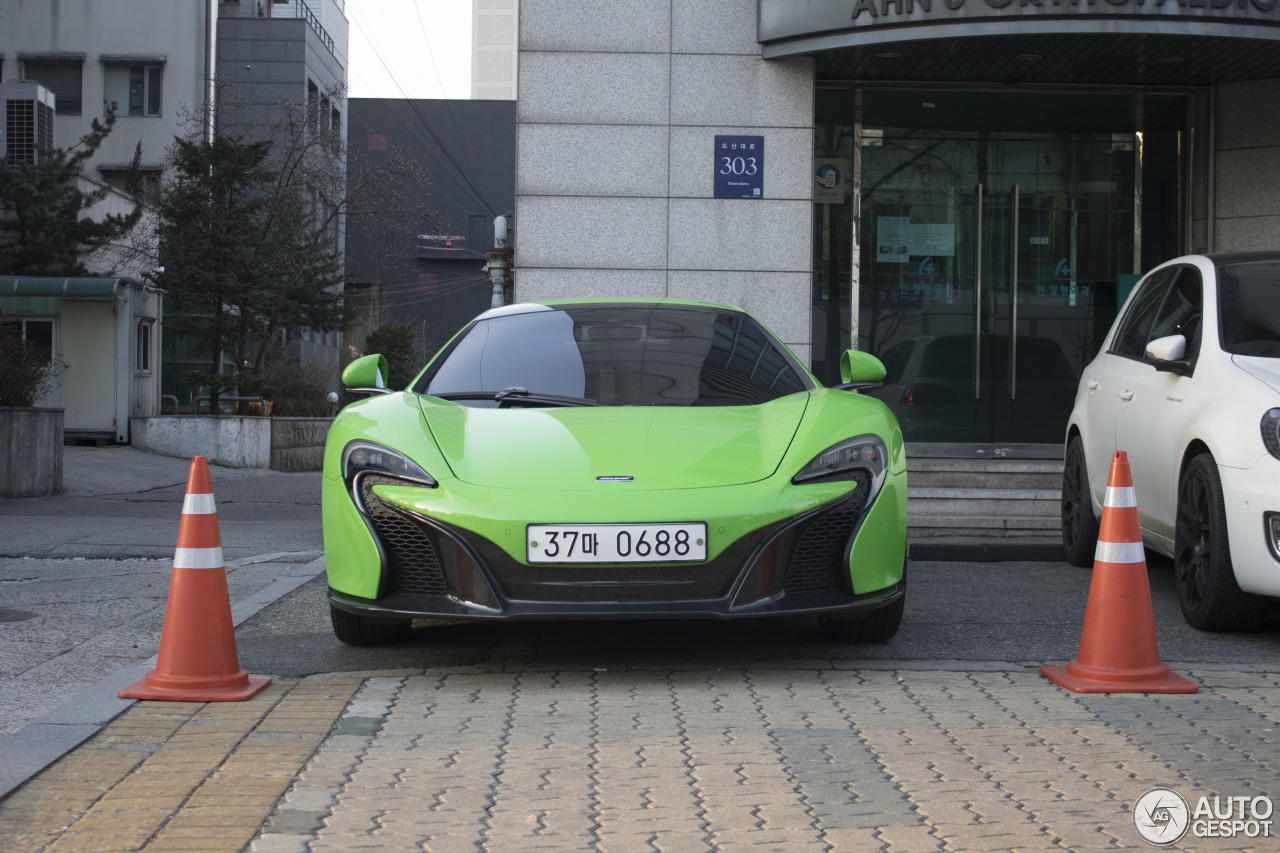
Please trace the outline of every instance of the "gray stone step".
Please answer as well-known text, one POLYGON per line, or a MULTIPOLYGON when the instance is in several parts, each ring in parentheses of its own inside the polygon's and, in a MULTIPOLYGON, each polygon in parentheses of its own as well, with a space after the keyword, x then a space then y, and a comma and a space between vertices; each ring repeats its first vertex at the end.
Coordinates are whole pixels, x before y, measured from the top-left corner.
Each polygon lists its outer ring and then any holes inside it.
POLYGON ((1048 546, 1059 542, 1062 462, 1055 460, 992 460, 908 458, 908 539, 914 542, 1031 542, 1048 546))
POLYGON ((953 535, 981 531, 1026 531, 1030 532, 1059 531, 1061 522, 1056 518, 1047 517, 1017 516, 1001 517, 989 515, 973 515, 961 516, 909 516, 909 530, 919 531, 923 535, 953 535))
POLYGON ((1058 517, 1060 513, 1061 490, 994 489, 954 489, 916 488, 908 486, 908 508, 909 518, 920 516, 940 517, 988 515, 998 517, 1058 517))
POLYGON ((1010 489, 1033 489, 1044 490, 1061 489, 1062 463, 1054 461, 1022 461, 1018 462, 926 459, 918 460, 908 459, 908 481, 913 486, 935 488, 980 489, 987 488, 1010 489))

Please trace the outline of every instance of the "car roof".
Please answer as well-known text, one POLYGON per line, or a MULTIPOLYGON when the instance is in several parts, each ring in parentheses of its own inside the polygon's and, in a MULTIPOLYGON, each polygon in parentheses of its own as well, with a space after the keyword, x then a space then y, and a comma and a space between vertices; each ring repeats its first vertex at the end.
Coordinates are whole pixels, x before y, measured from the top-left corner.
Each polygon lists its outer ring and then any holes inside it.
POLYGON ((477 319, 485 319, 501 316, 551 310, 572 306, 660 306, 689 307, 706 308, 737 313, 748 313, 739 308, 711 302, 666 298, 605 297, 543 300, 532 302, 523 302, 491 309, 480 315, 477 319))
POLYGON ((1267 260, 1280 261, 1280 251, 1268 250, 1257 250, 1256 251, 1222 252, 1206 253, 1201 255, 1217 266, 1227 263, 1244 261, 1267 260))

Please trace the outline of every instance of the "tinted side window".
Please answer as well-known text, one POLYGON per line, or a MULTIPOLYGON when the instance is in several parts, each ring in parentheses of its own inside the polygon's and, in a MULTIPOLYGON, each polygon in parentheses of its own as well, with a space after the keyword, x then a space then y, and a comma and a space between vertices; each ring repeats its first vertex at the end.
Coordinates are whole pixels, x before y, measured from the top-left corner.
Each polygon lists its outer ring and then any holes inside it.
POLYGON ((1220 336, 1223 349, 1228 353, 1264 357, 1280 357, 1280 262, 1267 260, 1226 263, 1218 268, 1218 302, 1220 321, 1220 336))
POLYGON ((1139 292, 1131 302, 1121 322, 1120 328, 1110 349, 1110 353, 1142 359, 1155 315, 1162 301, 1169 284, 1177 274, 1179 268, 1171 267, 1151 275, 1141 283, 1139 292))
POLYGON ((1174 283, 1170 289, 1154 320, 1148 338, 1143 347, 1152 340, 1167 336, 1181 334, 1187 339, 1186 359, 1194 360, 1199 348, 1202 311, 1202 282, 1199 270, 1193 267, 1181 267, 1174 283))

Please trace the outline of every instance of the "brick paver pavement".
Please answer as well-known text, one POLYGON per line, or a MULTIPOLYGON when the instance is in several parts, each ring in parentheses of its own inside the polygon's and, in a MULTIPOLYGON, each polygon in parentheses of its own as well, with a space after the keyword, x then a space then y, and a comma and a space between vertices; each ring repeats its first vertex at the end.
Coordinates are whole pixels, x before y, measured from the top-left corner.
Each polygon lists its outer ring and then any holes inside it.
MULTIPOLYGON (((7 851, 221 850, 284 853, 361 850, 498 851, 520 850, 649 851, 894 851, 1077 850, 1147 847, 1132 826, 1133 803, 1153 786, 1171 787, 1194 805, 1200 796, 1280 796, 1280 674, 1262 672, 1180 669, 1203 686, 1199 695, 1079 695, 1057 688, 1031 667, 1002 664, 962 672, 815 666, 798 668, 590 671, 446 669, 393 677, 322 677, 276 684, 258 698, 239 704, 140 703, 89 742, 0 803, 0 849, 7 851)), ((1189 833, 1174 850, 1276 850, 1277 838, 1197 839, 1189 833)))

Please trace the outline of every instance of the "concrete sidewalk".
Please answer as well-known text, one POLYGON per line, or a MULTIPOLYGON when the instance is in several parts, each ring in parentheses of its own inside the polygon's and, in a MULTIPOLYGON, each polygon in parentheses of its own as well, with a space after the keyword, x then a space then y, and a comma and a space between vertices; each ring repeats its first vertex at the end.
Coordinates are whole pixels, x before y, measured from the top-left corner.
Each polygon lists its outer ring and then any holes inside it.
MULTIPOLYGON (((0 797, 95 732, 132 703, 115 698, 115 692, 154 665, 191 459, 159 456, 124 447, 65 447, 65 494, 0 501, 0 626, 0 797)), ((224 543, 225 570, 236 624, 323 572, 318 473, 284 474, 264 469, 231 469, 211 465, 224 543)))
MULTIPOLYGON (((815 663, 797 668, 592 671, 448 669, 415 673, 349 674, 278 683, 246 703, 139 703, 81 747, 0 804, 0 850, 19 851, 199 850, 280 853, 357 850, 506 851, 515 849, 675 851, 781 850, 866 851, 1084 850, 1145 847, 1132 821, 1134 802, 1152 787, 1170 787, 1194 806, 1199 798, 1280 795, 1280 676, 1242 670, 1183 670, 1203 686, 1198 695, 1077 695, 1055 687, 1033 668, 1001 663, 967 669, 836 667, 815 663)), ((1276 838, 1197 839, 1188 833, 1175 850, 1275 850, 1276 838)))

